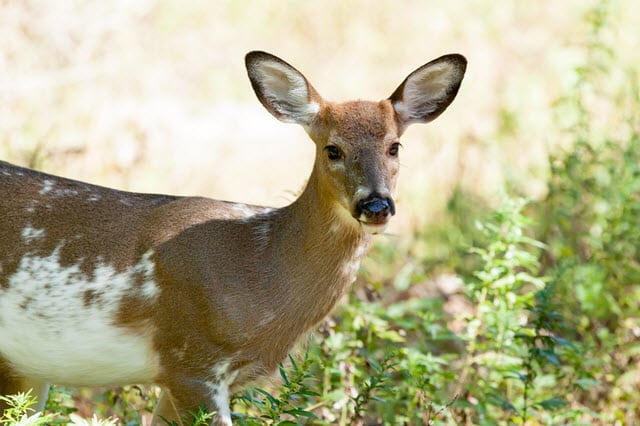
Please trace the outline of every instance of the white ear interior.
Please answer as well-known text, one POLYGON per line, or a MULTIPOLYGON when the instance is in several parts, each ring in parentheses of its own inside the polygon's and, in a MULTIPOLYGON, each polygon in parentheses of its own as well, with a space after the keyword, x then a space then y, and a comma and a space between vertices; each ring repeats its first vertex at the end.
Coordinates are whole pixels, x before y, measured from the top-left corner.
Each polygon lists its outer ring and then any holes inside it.
POLYGON ((428 64, 410 74, 403 84, 400 96, 394 100, 394 107, 400 119, 405 125, 415 122, 427 122, 432 120, 442 113, 454 98, 465 70, 458 65, 447 60, 428 64))
POLYGON ((311 100, 306 80, 300 73, 284 64, 273 61, 266 61, 259 64, 257 68, 258 73, 255 76, 259 83, 263 95, 267 103, 282 121, 302 123, 300 124, 308 123, 311 117, 319 111, 320 107, 317 103, 311 100))
POLYGON ((437 101, 446 97, 447 91, 452 82, 451 75, 451 67, 445 64, 438 64, 433 67, 427 69, 423 72, 413 76, 405 84, 403 95, 403 103, 408 110, 408 119, 418 119, 418 118, 431 115, 437 111, 439 105, 437 101))

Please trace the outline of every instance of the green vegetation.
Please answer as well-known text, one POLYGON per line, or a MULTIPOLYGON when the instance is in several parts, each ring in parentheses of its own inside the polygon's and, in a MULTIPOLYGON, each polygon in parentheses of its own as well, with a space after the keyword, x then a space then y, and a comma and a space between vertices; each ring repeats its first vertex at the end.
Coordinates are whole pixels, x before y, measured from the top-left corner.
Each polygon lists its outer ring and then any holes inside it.
MULTIPOLYGON (((545 195, 532 199, 520 196, 522 183, 509 180, 498 205, 459 185, 436 220, 417 226, 410 242, 381 239, 364 264, 358 282, 333 315, 309 339, 299 355, 290 357, 280 368, 280 380, 236 395, 232 402, 236 424, 245 425, 543 425, 640 425, 640 128, 640 80, 637 68, 624 68, 608 34, 617 26, 612 12, 618 3, 603 0, 593 4, 580 23, 585 29, 574 47, 582 58, 570 71, 562 95, 554 102, 552 118, 544 132, 552 142, 545 177, 545 195)), ((109 421, 85 422, 73 413, 85 404, 101 417, 118 416, 124 424, 140 424, 142 413, 151 411, 159 395, 155 387, 129 387, 89 394, 58 387, 51 393, 45 414, 29 412, 30 395, 14 395, 0 423, 11 425, 34 425, 58 423, 109 425, 109 421)), ((524 118, 505 104, 498 113, 501 124, 494 138, 506 149, 527 136, 524 118)), ((35 148, 29 160, 39 164, 47 154, 35 148)))

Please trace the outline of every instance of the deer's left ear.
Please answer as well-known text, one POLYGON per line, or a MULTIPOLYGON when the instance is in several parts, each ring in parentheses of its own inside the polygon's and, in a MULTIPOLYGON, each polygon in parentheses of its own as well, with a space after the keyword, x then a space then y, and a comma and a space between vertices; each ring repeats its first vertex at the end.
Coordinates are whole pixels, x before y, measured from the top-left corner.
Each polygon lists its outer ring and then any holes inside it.
POLYGON ((433 120, 445 110, 454 99, 458 91, 466 69, 467 60, 460 54, 449 54, 436 59, 420 67, 411 73, 394 92, 389 98, 393 105, 400 130, 404 131, 409 124, 416 123, 425 123, 433 120))

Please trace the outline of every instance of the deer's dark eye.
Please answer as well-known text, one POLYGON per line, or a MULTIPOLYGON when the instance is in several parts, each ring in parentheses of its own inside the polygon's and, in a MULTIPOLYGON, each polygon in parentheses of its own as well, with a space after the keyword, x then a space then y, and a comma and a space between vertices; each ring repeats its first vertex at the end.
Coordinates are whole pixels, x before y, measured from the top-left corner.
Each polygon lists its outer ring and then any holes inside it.
POLYGON ((391 144, 391 145, 388 152, 390 156, 394 157, 398 156, 400 145, 401 147, 401 144, 396 142, 396 143, 391 144))
POLYGON ((325 147, 325 152, 326 150, 328 158, 333 161, 341 159, 343 155, 341 151, 337 146, 333 145, 329 145, 325 147))

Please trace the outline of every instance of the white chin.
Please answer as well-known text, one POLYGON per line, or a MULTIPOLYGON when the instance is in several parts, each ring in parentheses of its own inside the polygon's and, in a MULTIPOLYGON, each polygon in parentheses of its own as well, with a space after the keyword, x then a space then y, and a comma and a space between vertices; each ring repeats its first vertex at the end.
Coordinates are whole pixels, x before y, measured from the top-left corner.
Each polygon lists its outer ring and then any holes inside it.
POLYGON ((369 224, 362 222, 360 222, 362 228, 366 233, 374 235, 383 233, 386 229, 387 227, 387 223, 383 224, 369 224))

